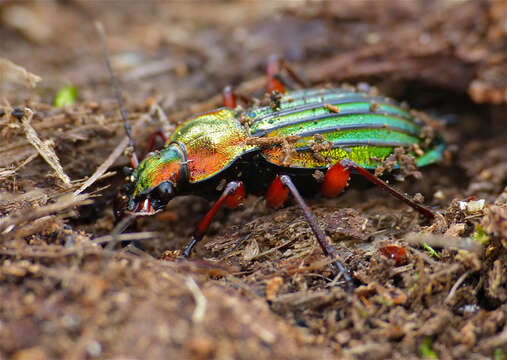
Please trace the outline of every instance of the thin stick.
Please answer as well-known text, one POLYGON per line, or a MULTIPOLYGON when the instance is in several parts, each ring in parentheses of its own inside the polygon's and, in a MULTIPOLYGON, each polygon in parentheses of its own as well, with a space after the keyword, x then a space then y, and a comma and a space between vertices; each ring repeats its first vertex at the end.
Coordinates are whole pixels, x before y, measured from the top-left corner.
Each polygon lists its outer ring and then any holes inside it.
POLYGON ((296 71, 294 71, 292 67, 283 59, 283 58, 279 60, 282 67, 286 70, 289 75, 300 87, 304 88, 308 88, 306 81, 305 81, 298 75, 296 71))
MULTIPOLYGON (((85 190, 102 177, 106 172, 114 163, 121 155, 130 142, 128 135, 121 140, 121 141, 115 148, 108 157, 95 171, 91 177, 82 184, 80 188, 73 193, 74 196, 77 196, 85 190)), ((144 125, 144 123, 150 119, 149 115, 143 115, 134 125, 134 131, 138 130, 138 129, 144 125)))
POLYGON ((8 228, 12 229, 14 225, 15 226, 21 223, 26 222, 33 220, 74 207, 80 205, 89 204, 88 195, 84 194, 76 197, 65 196, 59 199, 56 203, 48 205, 43 207, 37 208, 32 210, 18 215, 14 215, 6 216, 0 219, 0 232, 8 228))
POLYGON ((460 277, 453 286, 450 291, 448 295, 444 301, 444 304, 449 306, 456 293, 456 292, 459 287, 465 280, 471 272, 470 270, 460 276, 460 277))
POLYGON ((30 123, 33 116, 33 112, 28 108, 24 109, 25 114, 22 118, 21 122, 27 139, 36 149, 38 152, 44 159, 55 171, 58 177, 60 178, 67 188, 72 186, 70 178, 66 175, 61 165, 58 157, 54 151, 47 143, 42 141, 39 137, 37 133, 30 123))
MULTIPOLYGON (((117 234, 116 237, 117 242, 128 241, 137 241, 149 239, 154 237, 158 235, 156 232, 139 232, 139 233, 117 234)), ((105 235, 94 239, 93 238, 92 243, 96 244, 100 244, 107 243, 113 240, 113 236, 109 235, 105 235)))
POLYGON ((192 322, 196 324, 202 323, 206 312, 207 304, 207 300, 206 298, 195 281, 191 276, 188 276, 185 281, 185 284, 192 294, 193 295, 196 306, 192 315, 192 322))
POLYGON ((5 169, 0 169, 0 180, 4 178, 6 178, 13 175, 19 170, 25 166, 29 163, 39 155, 38 153, 34 153, 30 155, 17 166, 17 167, 13 169, 9 169, 3 168, 5 169))
POLYGON ((129 144, 130 141, 128 137, 125 137, 115 148, 108 157, 96 170, 91 177, 82 184, 80 188, 76 190, 73 194, 73 196, 77 196, 85 190, 90 186, 106 172, 109 168, 118 158, 129 144))
POLYGON ((115 227, 111 232, 109 236, 111 237, 111 239, 108 243, 106 247, 106 249, 111 251, 114 247, 118 241, 118 237, 137 217, 137 215, 133 214, 129 214, 129 215, 123 218, 115 227))

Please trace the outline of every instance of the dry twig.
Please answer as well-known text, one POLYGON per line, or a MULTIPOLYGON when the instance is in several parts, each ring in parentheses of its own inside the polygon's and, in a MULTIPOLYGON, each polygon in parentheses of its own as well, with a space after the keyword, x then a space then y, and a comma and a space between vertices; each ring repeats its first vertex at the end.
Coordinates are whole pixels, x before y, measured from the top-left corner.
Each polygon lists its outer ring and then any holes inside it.
MULTIPOLYGON (((126 135, 119 144, 115 148, 104 162, 100 165, 89 179, 82 184, 80 188, 73 193, 73 196, 77 196, 90 186, 102 176, 114 163, 118 159, 129 144, 129 139, 126 135)), ((145 122, 145 121, 149 120, 149 116, 142 116, 135 126, 134 131, 138 130, 145 122)))
POLYGON ((196 307, 192 315, 192 320, 195 324, 199 324, 203 321, 207 306, 207 302, 206 298, 202 292, 193 278, 190 276, 186 278, 185 283, 188 288, 192 294, 196 303, 196 307))
POLYGON ((71 208, 76 206, 90 203, 87 193, 76 197, 62 196, 56 203, 35 209, 29 212, 26 211, 18 215, 11 215, 0 219, 0 232, 7 233, 16 225, 36 219, 71 208))
POLYGON ((71 187, 71 180, 65 173, 56 154, 52 148, 45 142, 44 142, 39 138, 37 133, 30 123, 33 116, 33 112, 29 108, 25 108, 25 114, 21 121, 27 140, 36 148, 38 152, 55 171, 58 177, 60 178, 67 188, 71 187))

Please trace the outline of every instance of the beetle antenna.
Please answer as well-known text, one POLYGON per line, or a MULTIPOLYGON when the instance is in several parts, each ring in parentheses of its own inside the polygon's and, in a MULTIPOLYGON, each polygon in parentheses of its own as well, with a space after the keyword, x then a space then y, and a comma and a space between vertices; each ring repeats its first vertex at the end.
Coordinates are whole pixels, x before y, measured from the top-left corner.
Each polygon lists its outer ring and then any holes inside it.
POLYGON ((132 167, 137 167, 139 162, 136 154, 134 150, 134 144, 132 136, 130 124, 129 124, 123 102, 117 78, 113 72, 110 60, 104 28, 101 22, 95 22, 96 28, 100 36, 106 63, 113 87, 116 99, 119 105, 120 109, 121 116, 124 122, 125 130, 129 139, 129 147, 132 149, 131 162, 132 167))

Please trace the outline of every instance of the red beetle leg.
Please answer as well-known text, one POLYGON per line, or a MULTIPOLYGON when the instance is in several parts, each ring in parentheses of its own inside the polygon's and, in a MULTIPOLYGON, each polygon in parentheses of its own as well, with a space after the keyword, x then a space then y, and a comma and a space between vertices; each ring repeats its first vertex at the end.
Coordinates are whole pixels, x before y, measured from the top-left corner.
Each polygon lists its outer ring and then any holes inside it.
POLYGON ((234 207, 238 205, 244 197, 245 191, 242 182, 234 181, 230 181, 226 186, 221 196, 215 203, 200 222, 189 245, 185 249, 183 253, 185 257, 189 256, 192 249, 203 237, 212 219, 217 212, 224 203, 229 206, 233 206, 234 207))
POLYGON ((354 170, 371 182, 377 185, 388 192, 393 196, 404 202, 418 212, 430 219, 435 218, 435 214, 429 209, 424 206, 417 203, 405 195, 389 185, 379 178, 358 164, 348 159, 344 159, 339 162, 343 167, 349 170, 354 170))
POLYGON ((243 201, 245 197, 245 188, 242 182, 238 182, 238 184, 236 190, 230 194, 226 196, 225 201, 225 205, 230 208, 233 209, 242 204, 243 201))
POLYGON ((277 56, 272 56, 268 62, 266 73, 267 73, 267 92, 270 93, 277 89, 281 93, 285 93, 285 86, 280 77, 282 68, 286 71, 290 78, 300 86, 303 88, 307 88, 308 86, 288 64, 281 58, 277 56))
POLYGON ((223 103, 225 107, 232 108, 236 108, 237 104, 236 96, 231 86, 227 86, 223 89, 222 93, 223 103))
POLYGON ((130 157, 130 164, 132 169, 136 169, 139 164, 139 161, 137 156, 135 152, 133 152, 130 157))
POLYGON ((286 186, 283 185, 281 181, 280 176, 279 176, 273 180, 268 189, 266 195, 266 199, 269 206, 276 209, 283 205, 288 196, 289 190, 286 186))
POLYGON ((350 175, 349 171, 339 163, 336 163, 328 170, 326 174, 323 182, 321 186, 321 193, 328 197, 334 197, 340 194, 347 185, 350 175))
POLYGON ((269 60, 266 68, 267 82, 266 89, 269 94, 276 90, 281 93, 285 93, 285 87, 281 81, 280 81, 279 77, 281 70, 281 63, 280 59, 276 56, 272 56, 269 60))

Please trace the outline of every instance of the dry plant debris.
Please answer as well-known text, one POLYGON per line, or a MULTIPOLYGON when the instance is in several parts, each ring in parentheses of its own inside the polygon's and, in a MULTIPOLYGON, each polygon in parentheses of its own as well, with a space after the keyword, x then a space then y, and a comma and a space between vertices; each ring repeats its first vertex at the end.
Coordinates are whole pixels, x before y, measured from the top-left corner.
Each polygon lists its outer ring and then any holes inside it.
POLYGON ((505 85, 506 1, 358 2, 287 4, 248 3, 198 4, 154 2, 141 6, 75 1, 50 4, 6 2, 0 4, 0 35, 5 57, 44 77, 44 89, 0 92, 0 358, 31 359, 151 358, 214 359, 412 359, 428 356, 481 359, 507 355, 507 170, 505 112, 505 85), (248 197, 243 208, 219 213, 205 242, 190 261, 178 261, 181 250, 210 204, 194 197, 176 199, 155 218, 140 219, 132 231, 118 236, 114 250, 107 249, 113 224, 111 205, 115 190, 123 183, 122 167, 128 163, 122 124, 98 46, 88 40, 97 38, 90 19, 100 18, 108 30, 112 55, 124 66, 119 76, 137 147, 143 151, 147 137, 161 125, 171 130, 187 117, 221 105, 220 90, 227 84, 239 84, 239 92, 262 99, 263 67, 269 54, 282 52, 314 86, 335 81, 375 81, 370 91, 394 96, 424 110, 437 123, 431 123, 450 143, 446 164, 415 170, 400 151, 395 160, 405 159, 409 172, 421 170, 422 178, 395 184, 410 195, 420 191, 439 214, 432 224, 382 192, 354 178, 348 191, 336 199, 311 198, 310 205, 326 234, 332 239, 356 281, 353 295, 343 291, 343 279, 332 272, 299 210, 291 204, 277 211, 267 209, 261 198, 248 197), (50 105, 58 88, 70 79, 80 92, 79 102, 61 109, 50 105), (30 121, 21 122, 10 116, 14 108, 33 110, 30 121), (14 21, 24 12, 31 21, 14 21), (422 246, 432 247, 436 258, 422 246))
POLYGON ((34 88, 42 79, 38 76, 27 71, 21 66, 17 65, 5 58, 0 58, 0 86, 4 86, 10 83, 19 84, 25 86, 34 88))

